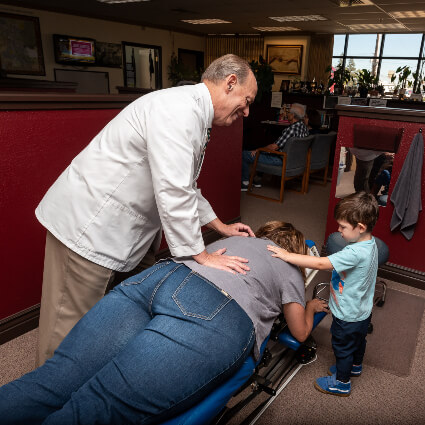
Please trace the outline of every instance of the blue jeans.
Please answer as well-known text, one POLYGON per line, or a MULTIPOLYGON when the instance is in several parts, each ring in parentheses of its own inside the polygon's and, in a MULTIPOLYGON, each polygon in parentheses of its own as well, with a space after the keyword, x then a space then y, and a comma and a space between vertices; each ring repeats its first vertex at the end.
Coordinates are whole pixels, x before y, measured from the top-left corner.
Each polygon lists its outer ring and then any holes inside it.
POLYGON ((77 324, 57 349, 53 357, 38 369, 0 388, 0 420, 1 424, 46 424, 55 425, 78 424, 149 424, 158 423, 187 409, 202 399, 214 388, 234 374, 249 354, 255 339, 253 324, 241 307, 213 284, 181 264, 166 260, 123 282, 96 304, 77 324))
MULTIPOLYGON (((251 151, 242 151, 242 181, 249 181, 250 175, 250 165, 255 161, 255 156, 256 155, 252 156, 251 151)), ((261 153, 257 162, 272 165, 282 165, 282 160, 280 156, 266 153, 261 153)))
POLYGON ((366 346, 366 338, 371 316, 362 321, 356 322, 347 322, 339 319, 333 316, 332 326, 331 324, 332 344, 334 354, 336 358, 336 378, 341 381, 346 382, 350 379, 351 372, 353 364, 358 365, 362 364, 366 346))

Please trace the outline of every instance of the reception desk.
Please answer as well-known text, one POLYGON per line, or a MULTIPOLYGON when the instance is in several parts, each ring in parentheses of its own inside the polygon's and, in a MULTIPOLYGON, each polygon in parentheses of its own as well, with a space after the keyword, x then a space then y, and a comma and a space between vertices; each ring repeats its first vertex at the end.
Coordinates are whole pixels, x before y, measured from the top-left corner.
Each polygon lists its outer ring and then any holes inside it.
MULTIPOLYGON (((137 95, 20 94, 0 93, 0 138, 1 142, 0 163, 0 224, 2 244, 1 255, 0 344, 11 338, 37 326, 41 292, 45 239, 46 232, 34 215, 34 210, 47 190, 69 163, 120 110, 138 97, 137 95)), ((213 127, 211 138, 198 185, 222 221, 229 223, 238 220, 240 215, 240 170, 242 143, 242 121, 238 120, 230 127, 213 127)), ((167 249, 164 242, 161 249, 167 249)))
MULTIPOLYGON (((337 231, 337 225, 333 217, 333 210, 339 199, 335 197, 341 148, 353 147, 354 125, 362 125, 372 129, 377 127, 382 128, 404 129, 397 152, 394 157, 389 192, 389 199, 408 153, 412 139, 421 128, 425 129, 425 111, 390 108, 377 108, 362 106, 349 106, 337 105, 337 111, 339 118, 339 125, 334 162, 332 184, 328 212, 326 238, 333 232, 337 231)), ((373 233, 388 245, 390 252, 389 262, 379 270, 381 276, 424 289, 425 285, 425 265, 423 253, 423 247, 425 239, 425 218, 424 211, 420 212, 414 235, 411 240, 407 240, 398 230, 390 231, 390 224, 394 209, 393 205, 389 200, 386 207, 380 207, 380 216, 373 233)), ((425 205, 425 170, 422 168, 422 205, 425 205)))

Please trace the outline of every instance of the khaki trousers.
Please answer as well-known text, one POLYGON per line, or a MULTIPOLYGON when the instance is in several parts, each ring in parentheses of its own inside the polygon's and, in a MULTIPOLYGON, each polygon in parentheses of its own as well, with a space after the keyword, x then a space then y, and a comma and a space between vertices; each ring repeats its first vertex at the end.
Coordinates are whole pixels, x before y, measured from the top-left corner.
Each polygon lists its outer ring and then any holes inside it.
POLYGON ((141 262, 133 271, 125 273, 119 273, 89 261, 65 246, 49 232, 47 232, 46 241, 42 293, 39 324, 39 345, 37 355, 36 366, 40 366, 49 358, 53 356, 54 351, 72 328, 86 312, 103 297, 105 293, 126 278, 154 264, 155 258, 152 247, 141 262))

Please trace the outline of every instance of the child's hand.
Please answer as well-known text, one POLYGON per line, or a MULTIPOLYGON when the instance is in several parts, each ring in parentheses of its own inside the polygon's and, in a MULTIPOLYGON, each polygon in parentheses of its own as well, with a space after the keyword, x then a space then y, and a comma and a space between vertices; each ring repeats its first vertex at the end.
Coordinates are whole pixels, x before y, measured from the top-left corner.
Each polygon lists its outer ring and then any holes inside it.
POLYGON ((272 252, 273 252, 272 256, 275 257, 279 258, 285 261, 287 261, 287 258, 289 254, 289 252, 282 248, 272 245, 267 245, 267 249, 272 252))

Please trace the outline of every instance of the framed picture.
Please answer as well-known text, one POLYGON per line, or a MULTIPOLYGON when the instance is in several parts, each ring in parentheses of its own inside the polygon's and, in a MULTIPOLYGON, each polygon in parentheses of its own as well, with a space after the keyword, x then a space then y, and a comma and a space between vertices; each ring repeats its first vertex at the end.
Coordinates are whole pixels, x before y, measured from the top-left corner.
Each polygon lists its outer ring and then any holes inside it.
POLYGON ((117 43, 109 43, 96 41, 96 50, 95 48, 96 64, 97 66, 106 67, 122 68, 122 45, 117 43))
POLYGON ((0 59, 3 72, 7 74, 36 75, 45 75, 45 71, 40 31, 39 19, 36 17, 4 13, 0 13, 0 59))
POLYGON ((272 68, 273 72, 278 73, 299 75, 301 72, 303 45, 267 45, 267 62, 272 68))

